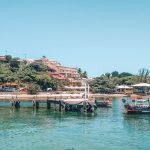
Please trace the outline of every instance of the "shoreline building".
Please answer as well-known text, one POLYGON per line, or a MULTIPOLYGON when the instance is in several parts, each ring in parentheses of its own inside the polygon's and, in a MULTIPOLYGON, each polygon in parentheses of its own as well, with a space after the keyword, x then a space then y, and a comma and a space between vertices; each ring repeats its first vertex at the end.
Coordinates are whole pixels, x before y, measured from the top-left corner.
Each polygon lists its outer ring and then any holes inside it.
POLYGON ((118 87, 117 85, 115 89, 116 93, 121 94, 133 94, 134 93, 133 88, 133 87, 125 85, 119 85, 118 87))

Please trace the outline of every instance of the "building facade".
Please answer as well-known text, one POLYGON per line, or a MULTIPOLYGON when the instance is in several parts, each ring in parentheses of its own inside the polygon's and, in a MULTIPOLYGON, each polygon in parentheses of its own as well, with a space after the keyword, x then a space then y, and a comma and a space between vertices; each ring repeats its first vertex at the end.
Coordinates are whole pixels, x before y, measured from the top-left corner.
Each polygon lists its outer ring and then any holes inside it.
POLYGON ((4 56, 0 56, 0 61, 1 63, 6 62, 7 62, 6 57, 4 56))
POLYGON ((72 78, 76 79, 81 77, 80 76, 78 72, 77 68, 67 67, 63 66, 59 63, 56 61, 50 60, 45 57, 42 58, 38 60, 35 61, 40 62, 47 66, 47 68, 49 75, 50 75, 55 78, 62 79, 62 80, 65 79, 63 80, 67 79, 72 78))

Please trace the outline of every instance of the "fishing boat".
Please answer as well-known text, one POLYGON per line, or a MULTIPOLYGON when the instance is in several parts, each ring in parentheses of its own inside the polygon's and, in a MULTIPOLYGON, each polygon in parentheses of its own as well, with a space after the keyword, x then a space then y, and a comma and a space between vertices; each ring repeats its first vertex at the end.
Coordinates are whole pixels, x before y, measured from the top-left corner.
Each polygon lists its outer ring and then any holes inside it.
POLYGON ((99 107, 112 107, 112 101, 108 99, 104 100, 95 100, 96 106, 99 107))
POLYGON ((126 113, 150 113, 150 100, 148 99, 137 99, 128 101, 128 100, 123 99, 125 110, 126 113))

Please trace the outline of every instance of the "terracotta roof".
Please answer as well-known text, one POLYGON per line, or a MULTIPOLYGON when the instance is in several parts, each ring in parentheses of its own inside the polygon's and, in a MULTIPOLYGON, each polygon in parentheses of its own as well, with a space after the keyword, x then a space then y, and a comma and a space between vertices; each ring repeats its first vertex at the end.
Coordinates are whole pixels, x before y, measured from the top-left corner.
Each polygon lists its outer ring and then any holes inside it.
POLYGON ((46 66, 48 67, 46 68, 52 70, 57 71, 57 68, 55 67, 46 66))
POLYGON ((18 86, 18 84, 14 83, 3 83, 5 84, 1 84, 1 86, 18 86))
POLYGON ((7 61, 5 57, 6 56, 0 56, 0 61, 7 61))
POLYGON ((60 80, 69 80, 67 78, 60 75, 52 75, 53 78, 60 80))

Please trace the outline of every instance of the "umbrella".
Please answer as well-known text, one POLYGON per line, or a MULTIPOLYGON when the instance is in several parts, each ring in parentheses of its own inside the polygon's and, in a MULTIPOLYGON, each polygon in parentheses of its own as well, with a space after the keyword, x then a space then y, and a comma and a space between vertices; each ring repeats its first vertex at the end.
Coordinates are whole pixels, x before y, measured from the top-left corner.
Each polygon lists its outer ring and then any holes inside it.
POLYGON ((121 86, 116 86, 116 89, 132 89, 132 87, 125 85, 119 85, 121 86))
POLYGON ((140 84, 131 85, 134 87, 150 87, 150 84, 146 83, 138 83, 140 84))

